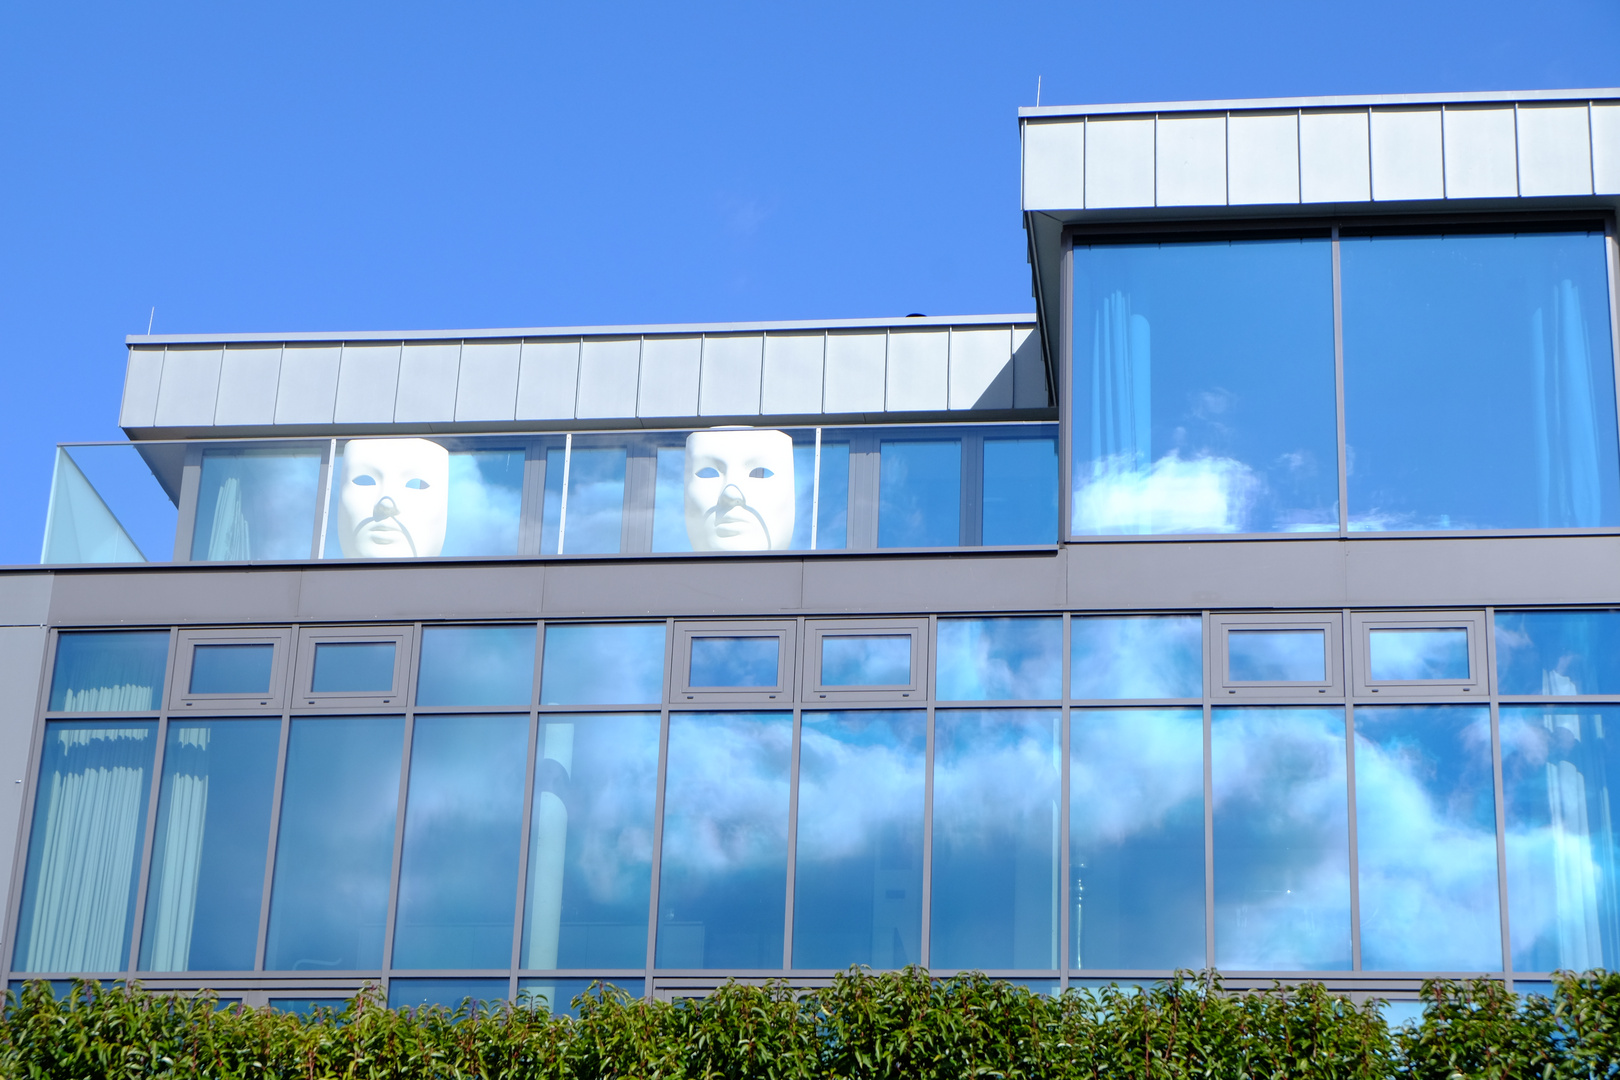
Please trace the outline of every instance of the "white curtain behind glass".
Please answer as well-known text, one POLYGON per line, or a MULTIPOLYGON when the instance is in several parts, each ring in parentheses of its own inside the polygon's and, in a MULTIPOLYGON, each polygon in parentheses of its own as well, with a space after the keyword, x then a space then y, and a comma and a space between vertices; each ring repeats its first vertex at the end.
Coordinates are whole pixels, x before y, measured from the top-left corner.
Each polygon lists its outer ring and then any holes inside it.
POLYGON ((163 817, 159 823, 159 841, 152 871, 154 882, 146 918, 151 951, 144 966, 153 971, 188 971, 209 792, 207 749, 211 732, 207 727, 180 728, 169 752, 182 762, 166 764, 163 817))
POLYGON ((1580 290, 1567 278, 1556 285, 1550 303, 1532 313, 1533 394, 1541 525, 1548 527, 1596 526, 1602 523, 1598 422, 1586 325, 1583 318, 1580 290))
POLYGON ((1094 321, 1091 403, 1092 472, 1095 477, 1145 470, 1151 463, 1151 327, 1146 317, 1132 313, 1130 297, 1117 290, 1105 300, 1094 321))
POLYGON ((226 467, 231 471, 222 481, 217 491, 206 557, 208 561, 245 560, 251 558, 251 548, 249 524, 242 511, 241 484, 239 464, 232 460, 226 467))
POLYGON ((1602 716, 1589 716, 1584 726, 1580 714, 1546 714, 1542 722, 1552 736, 1548 744, 1554 748, 1545 767, 1552 843, 1554 887, 1556 897, 1558 953, 1563 966, 1581 972, 1607 966, 1603 938, 1604 898, 1604 871, 1614 844, 1605 776, 1588 774, 1594 768, 1601 769, 1602 753, 1582 753, 1583 736, 1601 738, 1602 716))
POLYGON ((59 662, 58 683, 77 688, 65 690, 62 712, 110 712, 149 711, 155 709, 156 686, 152 685, 149 659, 143 655, 116 648, 79 650, 59 662))
POLYGON ((562 796, 572 769, 574 725, 570 723, 549 723, 544 725, 543 757, 537 770, 536 793, 533 810, 534 822, 531 834, 528 937, 523 966, 531 970, 555 969, 558 961, 568 823, 568 808, 562 796))

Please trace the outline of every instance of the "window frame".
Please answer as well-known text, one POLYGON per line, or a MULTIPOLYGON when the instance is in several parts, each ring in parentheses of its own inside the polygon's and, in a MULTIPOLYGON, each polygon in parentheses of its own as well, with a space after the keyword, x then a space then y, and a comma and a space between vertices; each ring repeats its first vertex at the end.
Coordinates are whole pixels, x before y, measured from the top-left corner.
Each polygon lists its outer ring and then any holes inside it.
POLYGON ((806 706, 858 700, 924 702, 927 694, 929 623, 927 618, 909 619, 827 619, 807 621, 805 646, 802 650, 802 699, 806 706), (821 682, 823 642, 829 637, 876 637, 909 635, 911 639, 911 677, 909 683, 864 686, 826 685, 821 682))
POLYGON ((300 629, 292 706, 300 710, 316 709, 375 708, 404 709, 412 692, 415 667, 415 628, 410 625, 382 625, 374 628, 365 626, 311 627, 300 629), (322 644, 385 643, 395 644, 395 660, 392 686, 388 692, 315 692, 312 688, 316 647, 322 644))
POLYGON ((1263 698, 1329 699, 1337 703, 1345 694, 1342 614, 1337 612, 1268 613, 1215 613, 1210 616, 1206 665, 1210 697, 1215 704, 1263 698), (1282 631, 1319 630, 1324 631, 1325 679, 1318 681, 1264 681, 1234 680, 1229 677, 1229 633, 1235 629, 1239 631, 1274 630, 1282 631))
POLYGON ((1489 679, 1485 639, 1486 620, 1483 610, 1464 610, 1457 612, 1433 611, 1406 611, 1387 614, 1365 611, 1351 613, 1352 655, 1352 693, 1358 697, 1390 697, 1475 696, 1481 700, 1487 699, 1489 679), (1464 680, 1373 680, 1370 669, 1370 633, 1377 630, 1419 630, 1423 629, 1465 629, 1468 633, 1469 678, 1464 680))
POLYGON ((188 711, 282 710, 285 699, 288 673, 291 666, 293 630, 283 627, 259 631, 215 629, 211 630, 182 630, 178 632, 173 664, 169 708, 177 712, 188 711), (225 693, 217 694, 192 693, 189 688, 194 661, 194 649, 200 645, 255 645, 272 644, 273 652, 269 691, 264 694, 225 693))
POLYGON ((764 703, 780 707, 795 700, 797 645, 797 621, 706 621, 702 622, 675 622, 673 662, 671 666, 669 700, 674 705, 764 703), (725 687, 695 686, 690 681, 691 649, 695 638, 773 638, 778 642, 777 677, 773 686, 725 687))

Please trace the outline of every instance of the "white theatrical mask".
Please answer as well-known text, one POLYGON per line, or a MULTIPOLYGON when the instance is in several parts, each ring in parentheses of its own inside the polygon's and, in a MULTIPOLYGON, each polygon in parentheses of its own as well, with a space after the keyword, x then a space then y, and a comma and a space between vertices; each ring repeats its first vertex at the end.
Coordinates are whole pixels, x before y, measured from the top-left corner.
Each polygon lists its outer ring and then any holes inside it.
POLYGON ((426 439, 361 439, 348 441, 343 450, 338 513, 340 543, 345 558, 369 558, 438 556, 441 552, 446 534, 449 484, 449 450, 426 439))
POLYGON ((779 430, 725 429, 693 432, 687 439, 685 457, 685 522, 693 551, 743 551, 788 549, 792 544, 796 512, 793 445, 791 437, 779 430))

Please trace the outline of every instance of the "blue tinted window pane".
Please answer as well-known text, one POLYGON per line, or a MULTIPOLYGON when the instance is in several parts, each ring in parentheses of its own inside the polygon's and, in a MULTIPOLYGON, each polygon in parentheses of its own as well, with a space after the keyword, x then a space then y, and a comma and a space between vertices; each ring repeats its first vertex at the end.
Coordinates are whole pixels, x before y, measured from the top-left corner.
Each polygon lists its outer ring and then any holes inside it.
POLYGON ((172 721, 168 731, 143 930, 140 968, 151 971, 248 971, 254 966, 281 725, 279 720, 172 721))
POLYGON ((194 694, 269 693, 275 645, 266 643, 260 644, 199 645, 194 646, 188 692, 194 694))
POLYGON ((653 704, 663 699, 665 628, 663 624, 631 624, 623 625, 551 625, 546 628, 541 700, 546 705, 611 704, 653 704))
POLYGON ((1061 743, 1057 710, 942 710, 936 713, 932 857, 931 965, 938 968, 1057 968, 1058 962, 1061 743))
POLYGON ((1056 437, 1026 439, 986 439, 983 448, 983 505, 982 542, 987 545, 1055 543, 1057 539, 1059 476, 1056 437))
POLYGON ((1143 617, 1078 617, 1071 619, 1071 696, 1078 699, 1195 698, 1203 694, 1202 618, 1195 616, 1147 616, 1143 617))
POLYGON ((818 550, 844 549, 847 545, 847 528, 849 493, 850 455, 848 442, 831 442, 824 436, 821 448, 821 465, 819 476, 817 535, 813 547, 818 550))
POLYGON ((886 441, 881 443, 878 518, 878 547, 917 547, 958 546, 961 542, 961 442, 955 439, 938 441, 886 441))
POLYGON ((571 554, 592 554, 617 553, 621 547, 627 453, 624 447, 582 448, 577 439, 569 463, 568 491, 564 522, 562 526, 561 551, 571 554))
POLYGON ((825 686, 878 686, 909 685, 911 681, 911 635, 880 635, 854 636, 829 634, 821 637, 821 684, 825 686))
POLYGON ((393 689, 396 645, 392 642, 346 642, 342 643, 321 643, 316 646, 311 690, 316 693, 387 692, 393 689))
POLYGON ((388 1007, 392 1009, 405 1008, 413 1009, 437 1006, 453 1011, 466 1007, 472 1009, 483 1003, 501 1002, 507 999, 509 983, 506 978, 465 978, 459 979, 395 978, 389 980, 388 1007))
POLYGON ((645 966, 659 744, 658 714, 571 716, 547 713, 541 722, 539 756, 535 776, 521 967, 531 970, 640 967, 645 966))
POLYGON ((792 965, 800 969, 842 969, 857 963, 883 970, 920 962, 926 714, 919 710, 806 713, 802 717, 792 965))
POLYGON ((518 981, 518 1002, 558 1015, 579 1016, 579 1009, 573 1002, 582 995, 589 994, 593 997, 614 992, 622 992, 637 1000, 644 996, 644 980, 631 978, 598 980, 574 978, 525 978, 518 981))
POLYGON ((339 1013, 346 1009, 349 999, 340 997, 307 997, 303 998, 269 998, 268 1007, 276 1012, 287 1013, 303 1017, 314 1017, 320 1009, 327 1009, 339 1013))
POLYGON ((521 448, 454 452, 450 453, 450 480, 448 498, 447 524, 442 554, 446 556, 491 556, 518 554, 525 453, 521 448))
POLYGON ((938 624, 936 697, 941 700, 1046 700, 1061 697, 1062 627, 1059 618, 1000 618, 996 619, 940 619, 938 624))
POLYGON ((414 725, 392 966, 396 968, 506 968, 510 963, 517 895, 528 729, 527 716, 417 717, 414 725))
POLYGON ((1500 970, 1502 963, 1489 709, 1483 706, 1399 707, 1357 707, 1354 713, 1358 864, 1362 965, 1365 970, 1500 970))
POLYGON ((1374 681, 1467 680, 1470 676, 1468 630, 1461 628, 1440 629, 1394 629, 1369 631, 1369 675, 1374 681))
POLYGON ((1503 707, 1499 712, 1505 797, 1506 855, 1512 955, 1515 970, 1531 972, 1613 970, 1620 966, 1620 838, 1616 834, 1613 808, 1620 803, 1620 706, 1567 706, 1503 707))
POLYGON ((674 714, 670 719, 656 958, 658 968, 781 968, 786 890, 788 809, 792 722, 789 713, 674 714))
POLYGON ((1232 630, 1227 631, 1228 680, 1264 682, 1321 682, 1327 679, 1326 632, 1319 629, 1293 630, 1232 630))
POLYGON ((1071 715, 1071 873, 1075 890, 1071 911, 1072 966, 1084 969, 1200 969, 1205 966, 1203 717, 1201 709, 1075 710, 1071 715))
POLYGON ((1214 817, 1215 954, 1217 967, 1244 970, 1338 970, 1350 968, 1350 894, 1345 717, 1343 708, 1261 708, 1216 708, 1213 713, 1212 774, 1214 817))
POLYGON ((536 651, 536 628, 532 626, 462 627, 424 627, 417 687, 418 706, 525 706, 531 701, 536 651))
POLYGON ((1575 694, 1620 693, 1620 610, 1591 611, 1495 612, 1496 667, 1499 691, 1504 694, 1575 694))
POLYGON ((1327 239, 1083 246, 1074 248, 1073 493, 1071 531, 1076 534, 1208 533, 1336 530, 1338 526, 1335 379, 1331 249, 1327 239))
POLYGON ((198 561, 265 559, 310 559, 315 530, 321 455, 320 451, 251 450, 231 451, 204 451, 191 558, 198 561))
POLYGON ((381 967, 403 747, 403 720, 396 717, 297 718, 291 721, 278 833, 265 967, 269 970, 311 971, 373 969, 381 967))
POLYGON ((74 712, 145 711, 158 709, 163 690, 169 639, 168 631, 145 632, 65 633, 59 635, 49 708, 53 711, 74 712))
POLYGON ((695 637, 691 639, 691 659, 689 685, 696 687, 773 687, 778 685, 780 639, 774 636, 756 637, 695 637))
POLYGON ((1351 529, 1377 530, 1608 526, 1620 521, 1620 491, 1605 246, 1601 232, 1578 234, 1347 237, 1342 243, 1344 363, 1351 529), (1480 417, 1490 417, 1489 438, 1480 439, 1480 417))
POLYGON ((114 972, 126 968, 156 741, 156 722, 50 722, 46 729, 29 846, 27 868, 13 969, 30 972, 114 972))

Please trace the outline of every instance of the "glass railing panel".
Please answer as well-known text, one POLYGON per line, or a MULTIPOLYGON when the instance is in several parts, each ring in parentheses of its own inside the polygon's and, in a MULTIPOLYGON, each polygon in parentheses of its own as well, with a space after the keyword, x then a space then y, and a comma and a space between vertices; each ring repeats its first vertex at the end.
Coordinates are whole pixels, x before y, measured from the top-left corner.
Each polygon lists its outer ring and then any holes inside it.
POLYGON ((172 444, 157 444, 149 447, 126 444, 59 446, 40 562, 54 564, 170 561, 173 554, 180 488, 181 458, 172 444))

